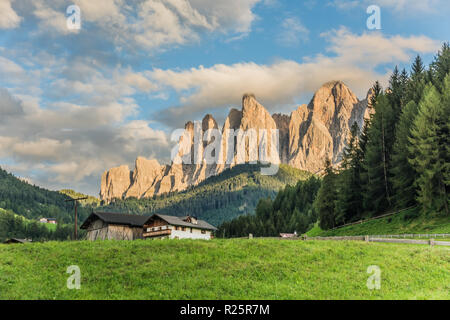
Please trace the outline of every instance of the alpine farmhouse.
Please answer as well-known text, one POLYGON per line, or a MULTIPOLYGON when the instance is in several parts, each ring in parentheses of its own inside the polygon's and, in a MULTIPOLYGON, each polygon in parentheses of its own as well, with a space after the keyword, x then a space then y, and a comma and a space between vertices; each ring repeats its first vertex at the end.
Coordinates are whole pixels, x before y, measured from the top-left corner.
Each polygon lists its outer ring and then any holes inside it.
POLYGON ((201 239, 208 240, 213 237, 212 233, 218 229, 204 221, 191 216, 180 217, 174 216, 155 214, 151 216, 143 216, 117 213, 99 212, 93 212, 84 222, 80 228, 87 230, 86 240, 108 240, 112 239, 119 240, 152 239, 201 239))

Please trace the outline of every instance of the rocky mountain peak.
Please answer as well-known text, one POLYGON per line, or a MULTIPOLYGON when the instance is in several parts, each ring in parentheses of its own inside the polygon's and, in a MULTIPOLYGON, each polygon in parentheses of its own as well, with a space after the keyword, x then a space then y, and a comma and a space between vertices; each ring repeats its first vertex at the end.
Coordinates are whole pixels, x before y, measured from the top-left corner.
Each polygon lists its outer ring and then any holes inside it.
MULTIPOLYGON (((136 159, 134 171, 130 172, 127 166, 122 166, 109 170, 103 174, 100 196, 102 200, 109 201, 114 198, 131 197, 150 197, 156 194, 185 190, 187 187, 195 185, 213 175, 218 174, 225 169, 236 165, 236 156, 233 164, 225 164, 225 160, 228 154, 236 154, 236 146, 232 147, 226 135, 229 129, 240 130, 256 129, 279 130, 279 160, 294 167, 312 172, 319 172, 323 167, 325 159, 330 158, 333 164, 338 164, 350 135, 350 127, 355 121, 362 129, 363 121, 375 111, 367 106, 373 93, 370 89, 365 99, 360 101, 348 87, 341 81, 331 81, 322 85, 315 93, 308 105, 301 105, 289 115, 278 114, 270 115, 264 106, 257 101, 255 95, 251 93, 243 94, 241 110, 231 108, 222 128, 223 135, 218 155, 222 157, 222 164, 208 164, 196 161, 199 156, 201 160, 206 149, 215 139, 198 140, 193 137, 196 130, 203 133, 210 129, 219 127, 212 115, 208 114, 201 120, 201 127, 196 126, 192 121, 188 121, 185 126, 185 130, 191 134, 191 140, 180 138, 180 143, 187 144, 185 150, 191 150, 190 159, 194 161, 192 164, 171 164, 162 166, 155 160, 150 160, 140 157, 136 159)), ((246 143, 246 151, 245 161, 249 161, 250 154, 246 143)), ((257 144, 261 142, 258 134, 257 144)), ((268 145, 268 150, 272 150, 272 146, 268 145)))
POLYGON ((216 121, 211 114, 208 114, 203 118, 202 123, 202 129, 203 131, 207 131, 209 129, 217 129, 218 127, 218 125, 216 121))

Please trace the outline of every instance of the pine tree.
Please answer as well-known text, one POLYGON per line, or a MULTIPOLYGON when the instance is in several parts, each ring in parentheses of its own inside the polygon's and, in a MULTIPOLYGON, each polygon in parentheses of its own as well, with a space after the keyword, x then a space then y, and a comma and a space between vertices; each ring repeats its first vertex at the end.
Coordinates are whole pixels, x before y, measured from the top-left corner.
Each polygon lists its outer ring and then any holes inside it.
POLYGON ((347 147, 344 149, 342 165, 342 169, 338 177, 338 190, 336 204, 335 206, 336 216, 335 220, 337 224, 344 224, 361 218, 362 208, 362 200, 360 174, 361 168, 361 154, 358 137, 359 133, 359 128, 356 122, 351 126, 351 135, 347 147))
POLYGON ((335 227, 335 203, 337 195, 336 186, 336 175, 331 165, 331 162, 328 158, 325 163, 325 175, 323 179, 315 201, 314 206, 318 214, 320 222, 320 227, 325 230, 335 227))
MULTIPOLYGON (((366 154, 367 145, 369 141, 369 130, 374 114, 371 110, 369 118, 364 119, 364 123, 362 131, 359 140, 359 148, 361 155, 360 182, 361 180, 361 193, 366 194, 368 187, 370 182, 368 174, 367 167, 365 164, 366 154)), ((368 108, 371 109, 375 109, 376 107, 377 100, 380 94, 384 92, 378 80, 371 88, 372 94, 368 102, 368 108)), ((370 205, 369 203, 365 204, 364 202, 366 198, 362 197, 363 207, 369 207, 370 205)))
POLYGON ((417 105, 422 98, 422 96, 425 86, 425 68, 422 61, 421 56, 417 55, 412 66, 412 72, 411 70, 410 80, 407 84, 406 88, 405 99, 407 101, 414 101, 417 105))
POLYGON ((448 42, 443 44, 441 49, 438 53, 431 65, 430 75, 431 73, 431 80, 436 89, 442 93, 444 88, 444 80, 447 75, 450 71, 450 47, 448 42))
POLYGON ((449 214, 448 186, 448 164, 449 160, 448 145, 450 144, 449 119, 448 91, 450 91, 450 80, 448 76, 444 82, 444 94, 442 99, 437 89, 431 84, 427 85, 423 98, 419 106, 419 112, 413 124, 410 141, 411 143, 410 151, 415 157, 409 161, 418 174, 415 182, 418 189, 418 194, 417 201, 421 204, 423 212, 427 213, 442 213, 449 214))
POLYGON ((398 123, 396 127, 396 138, 393 148, 393 152, 391 164, 392 181, 393 189, 393 198, 396 208, 402 209, 416 204, 416 188, 414 184, 416 176, 416 172, 408 161, 414 156, 410 151, 411 144, 409 140, 411 136, 411 126, 417 114, 418 108, 417 104, 413 101, 410 101, 403 109, 398 123))
POLYGON ((446 207, 448 212, 450 205, 449 201, 448 196, 450 192, 449 188, 450 184, 450 73, 448 73, 444 80, 444 88, 442 98, 442 105, 444 109, 444 114, 442 124, 443 130, 443 144, 445 145, 445 149, 442 149, 443 156, 444 160, 444 166, 443 171, 445 188, 444 188, 447 199, 446 207))
POLYGON ((374 214, 378 214, 383 212, 391 206, 391 202, 390 197, 391 189, 389 173, 389 168, 390 154, 393 141, 395 122, 395 114, 388 99, 385 94, 380 94, 377 99, 375 107, 376 111, 372 119, 368 134, 369 137, 363 162, 364 166, 367 171, 367 185, 364 196, 365 211, 374 214))
POLYGON ((389 83, 389 87, 386 93, 393 112, 394 112, 394 119, 397 120, 401 112, 402 107, 404 98, 405 91, 405 87, 407 80, 407 76, 406 71, 400 73, 397 66, 394 69, 393 73, 390 78, 389 83))
POLYGON ((373 86, 372 87, 372 95, 369 102, 368 103, 368 107, 371 108, 375 108, 376 102, 376 100, 378 97, 382 92, 382 88, 378 80, 377 80, 373 86))

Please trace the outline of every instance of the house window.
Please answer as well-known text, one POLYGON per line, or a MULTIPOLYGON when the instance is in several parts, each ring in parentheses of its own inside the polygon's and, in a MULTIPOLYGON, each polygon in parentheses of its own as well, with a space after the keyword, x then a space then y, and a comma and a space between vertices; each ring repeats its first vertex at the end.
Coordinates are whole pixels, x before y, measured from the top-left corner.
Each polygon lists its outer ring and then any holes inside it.
POLYGON ((201 230, 201 232, 202 234, 206 234, 206 230, 201 230))
POLYGON ((192 226, 190 229, 190 233, 194 232, 193 231, 192 226))

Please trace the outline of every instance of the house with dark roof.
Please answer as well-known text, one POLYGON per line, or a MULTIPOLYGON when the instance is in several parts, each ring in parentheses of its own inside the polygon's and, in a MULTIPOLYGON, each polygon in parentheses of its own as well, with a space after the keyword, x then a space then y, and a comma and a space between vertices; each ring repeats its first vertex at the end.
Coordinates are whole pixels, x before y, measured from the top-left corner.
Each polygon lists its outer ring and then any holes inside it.
POLYGON ((142 239, 143 229, 144 223, 148 220, 149 216, 134 215, 118 213, 100 212, 93 212, 83 223, 80 228, 87 230, 87 240, 108 240, 112 239, 119 240, 129 240, 142 239))
POLYGON ((216 228, 205 221, 197 219, 196 217, 190 216, 181 217, 157 214, 150 216, 144 224, 143 238, 146 239, 164 238, 173 239, 204 239, 208 240, 212 238, 212 232, 218 230, 216 228))
POLYGON ((162 239, 166 238, 173 239, 211 239, 213 231, 217 230, 215 227, 204 221, 191 216, 180 217, 174 216, 155 214, 151 216, 132 215, 128 214, 101 212, 93 212, 84 222, 80 228, 87 230, 87 240, 106 240, 110 239, 123 240, 148 239, 162 239))

